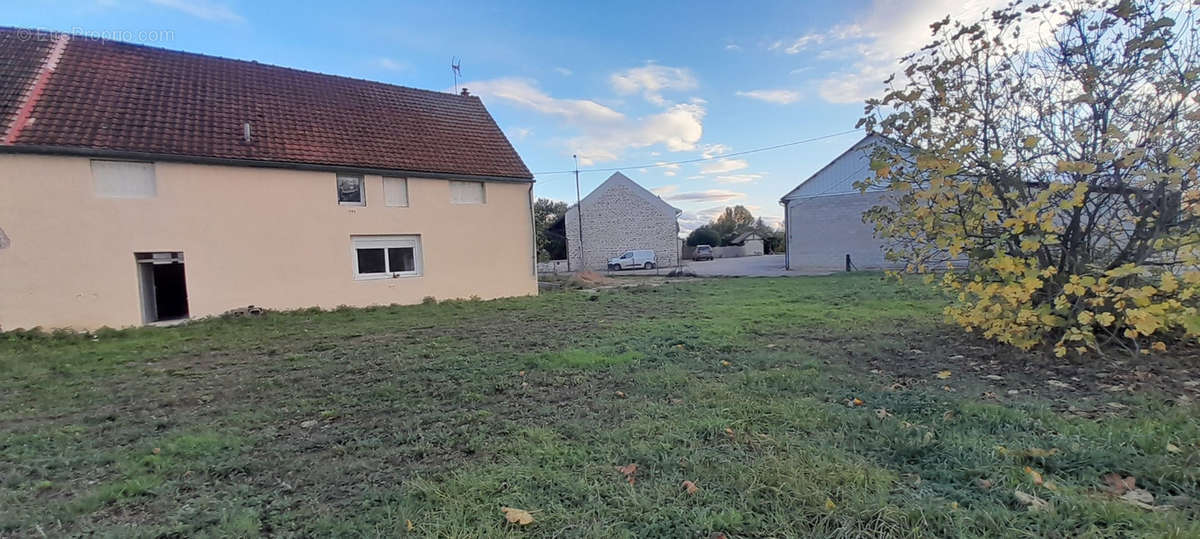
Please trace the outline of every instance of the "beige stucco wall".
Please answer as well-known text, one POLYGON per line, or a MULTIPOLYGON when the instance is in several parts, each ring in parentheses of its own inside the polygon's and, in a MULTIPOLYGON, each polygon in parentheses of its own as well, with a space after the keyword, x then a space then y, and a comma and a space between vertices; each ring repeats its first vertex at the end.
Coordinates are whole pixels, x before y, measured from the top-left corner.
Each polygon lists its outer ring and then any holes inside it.
POLYGON ((251 304, 276 309, 421 302, 426 295, 441 299, 477 296, 484 298, 536 294, 528 183, 487 182, 485 205, 451 205, 447 180, 409 178, 409 207, 385 207, 381 176, 366 174, 366 207, 338 206, 333 172, 156 162, 157 197, 148 199, 105 199, 94 196, 89 158, 0 154, 0 227, 11 241, 0 252, 0 328, 5 330, 38 326, 84 328, 131 326, 143 323, 135 252, 183 251, 191 317, 217 314, 251 304), (424 268, 422 276, 372 280, 354 280, 351 235, 415 235, 420 235, 424 268))

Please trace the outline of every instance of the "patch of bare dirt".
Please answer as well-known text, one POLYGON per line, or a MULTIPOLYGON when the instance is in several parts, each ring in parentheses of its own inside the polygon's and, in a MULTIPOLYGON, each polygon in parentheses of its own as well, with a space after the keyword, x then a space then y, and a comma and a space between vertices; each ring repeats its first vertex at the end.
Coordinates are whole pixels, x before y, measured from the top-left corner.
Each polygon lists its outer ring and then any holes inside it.
POLYGON ((892 354, 861 357, 861 367, 892 381, 893 388, 898 390, 921 385, 939 387, 948 392, 974 392, 987 401, 1032 398, 1050 401, 1056 409, 1088 415, 1097 412, 1120 413, 1129 406, 1120 402, 1134 396, 1154 398, 1186 404, 1200 400, 1200 348, 1182 345, 1170 353, 1141 358, 1115 353, 1103 357, 1095 356, 1088 360, 1065 361, 1038 353, 1028 353, 966 335, 948 333, 905 339, 910 348, 892 354))

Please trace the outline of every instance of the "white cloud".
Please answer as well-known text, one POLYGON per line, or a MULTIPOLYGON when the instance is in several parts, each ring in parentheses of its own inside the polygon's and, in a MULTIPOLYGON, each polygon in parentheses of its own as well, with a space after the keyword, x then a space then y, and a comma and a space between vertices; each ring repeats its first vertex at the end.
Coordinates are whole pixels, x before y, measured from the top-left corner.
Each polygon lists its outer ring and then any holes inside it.
POLYGON ((697 228, 711 222, 724 211, 725 206, 717 206, 693 211, 685 210, 678 217, 681 233, 685 235, 697 228))
POLYGON ((661 145, 670 151, 687 151, 695 148, 703 133, 703 119, 707 112, 703 104, 685 103, 672 105, 661 112, 638 118, 631 118, 620 112, 591 100, 554 98, 540 90, 532 80, 516 78, 503 78, 483 81, 474 81, 464 85, 477 95, 503 100, 540 113, 559 118, 577 129, 581 133, 566 142, 572 152, 578 154, 582 165, 617 159, 624 150, 661 145))
POLYGON ((862 102, 869 98, 882 96, 883 82, 896 71, 896 65, 861 62, 856 65, 856 70, 839 72, 832 76, 820 81, 818 93, 825 100, 832 103, 855 103, 862 102))
POLYGON ((661 197, 669 195, 676 192, 678 189, 678 185, 666 185, 650 189, 650 191, 661 197))
POLYGON ((676 104, 663 112, 623 122, 619 125, 606 125, 584 130, 584 134, 571 140, 572 145, 577 148, 581 161, 586 164, 617 159, 622 151, 631 148, 643 148, 661 144, 668 150, 676 152, 694 149, 703 132, 702 122, 706 112, 704 106, 688 104, 676 104))
POLYGON ((779 89, 761 89, 759 90, 737 91, 736 95, 749 98, 776 104, 789 104, 798 101, 801 97, 801 93, 793 90, 779 89))
POLYGON ((380 57, 373 62, 375 66, 385 70, 398 71, 406 69, 408 67, 405 63, 386 57, 380 57))
POLYGON ((515 128, 511 131, 511 136, 518 139, 524 139, 534 132, 531 128, 519 127, 515 128))
MULTIPOLYGON (((803 35, 788 42, 776 41, 770 46, 768 50, 781 50, 788 54, 797 54, 806 50, 815 45, 821 45, 828 41, 844 40, 861 37, 865 31, 858 23, 849 25, 839 25, 825 32, 812 33, 803 35)), ((876 4, 889 2, 889 0, 876 0, 876 4)))
POLYGON ((978 19, 988 11, 1006 5, 1009 0, 927 0, 920 2, 896 0, 872 0, 871 5, 859 11, 862 15, 851 23, 837 26, 827 32, 811 33, 786 41, 775 42, 768 48, 788 54, 798 54, 820 46, 831 45, 835 49, 823 51, 819 56, 848 54, 851 65, 832 74, 818 83, 818 92, 824 100, 835 103, 856 103, 882 94, 883 80, 898 70, 898 58, 920 48, 931 39, 930 24, 948 15, 966 20, 978 19))
POLYGON ((474 81, 462 85, 478 95, 499 98, 541 113, 558 117, 571 122, 594 123, 619 123, 626 119, 623 114, 591 100, 553 98, 541 91, 533 80, 518 78, 501 78, 484 81, 474 81))
POLYGON ((720 174, 748 168, 749 164, 746 160, 738 159, 719 159, 701 167, 700 174, 720 174))
POLYGON ((553 68, 559 73, 564 76, 568 77, 572 75, 573 71, 567 68, 563 67, 557 67, 553 68))
POLYGON ((744 197, 744 193, 737 192, 719 189, 712 189, 702 191, 675 193, 665 197, 666 200, 681 201, 699 201, 718 202, 736 199, 744 197))
POLYGON ((714 157, 728 153, 733 149, 727 145, 716 143, 718 144, 708 144, 702 145, 702 157, 705 159, 710 159, 714 157))
POLYGON ((246 21, 243 17, 225 5, 211 3, 206 0, 150 0, 152 4, 177 10, 191 16, 206 20, 221 22, 233 22, 240 23, 246 21))
POLYGON ((678 170, 680 169, 681 165, 677 164, 662 162, 655 163, 658 167, 663 169, 663 175, 671 177, 676 175, 678 170))
POLYGON ((739 51, 743 48, 735 43, 729 43, 725 45, 724 49, 730 51, 739 51))
POLYGON ((763 174, 739 174, 718 176, 715 178, 715 182, 729 184, 748 183, 753 182, 763 177, 763 174))
POLYGON ((640 93, 649 102, 661 106, 667 103, 661 93, 668 90, 681 91, 691 90, 698 87, 698 82, 689 69, 684 68, 664 66, 651 63, 644 66, 632 68, 612 74, 610 78, 610 83, 614 90, 620 94, 625 95, 640 93))

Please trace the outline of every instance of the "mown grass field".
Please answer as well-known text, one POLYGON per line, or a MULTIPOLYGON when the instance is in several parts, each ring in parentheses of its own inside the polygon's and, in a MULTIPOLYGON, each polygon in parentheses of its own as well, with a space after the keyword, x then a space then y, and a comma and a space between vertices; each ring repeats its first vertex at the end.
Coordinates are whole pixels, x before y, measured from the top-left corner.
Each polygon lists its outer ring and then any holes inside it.
POLYGON ((1178 359, 1170 369, 1121 357, 1082 366, 1045 366, 1045 360, 980 343, 941 323, 939 296, 927 288, 858 275, 809 278, 704 280, 591 292, 561 291, 533 298, 321 312, 270 313, 256 318, 210 320, 172 328, 117 331, 80 336, 0 335, 0 536, 221 536, 686 537, 843 536, 1200 537, 1200 411, 1194 402, 1198 366, 1178 359), (1161 511, 1137 507, 1105 491, 1104 475, 1133 476, 1161 511), (501 506, 530 510, 536 522, 524 527, 505 522, 501 506), (1034 511, 1018 499, 1018 490, 1048 503, 1034 511), (616 468, 636 464, 633 482, 616 468))

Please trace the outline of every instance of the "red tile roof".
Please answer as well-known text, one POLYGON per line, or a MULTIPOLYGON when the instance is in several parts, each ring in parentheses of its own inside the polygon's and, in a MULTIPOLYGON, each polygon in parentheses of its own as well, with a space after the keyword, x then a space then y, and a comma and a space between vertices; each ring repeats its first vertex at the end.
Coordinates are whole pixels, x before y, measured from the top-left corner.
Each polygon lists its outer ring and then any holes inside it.
POLYGON ((33 34, 18 33, 0 28, 0 139, 13 119, 20 106, 22 99, 35 80, 38 70, 51 47, 51 41, 46 39, 33 39, 33 34))
MULTIPOLYGON (((143 154, 156 156, 332 166, 531 180, 532 176, 478 97, 450 94, 118 42, 74 37, 51 73, 14 140, 10 150, 28 149, 143 154), (243 124, 251 123, 251 143, 244 141, 243 124)), ((0 27, 0 135, 13 130, 17 114, 52 46, 52 36, 0 27)))

